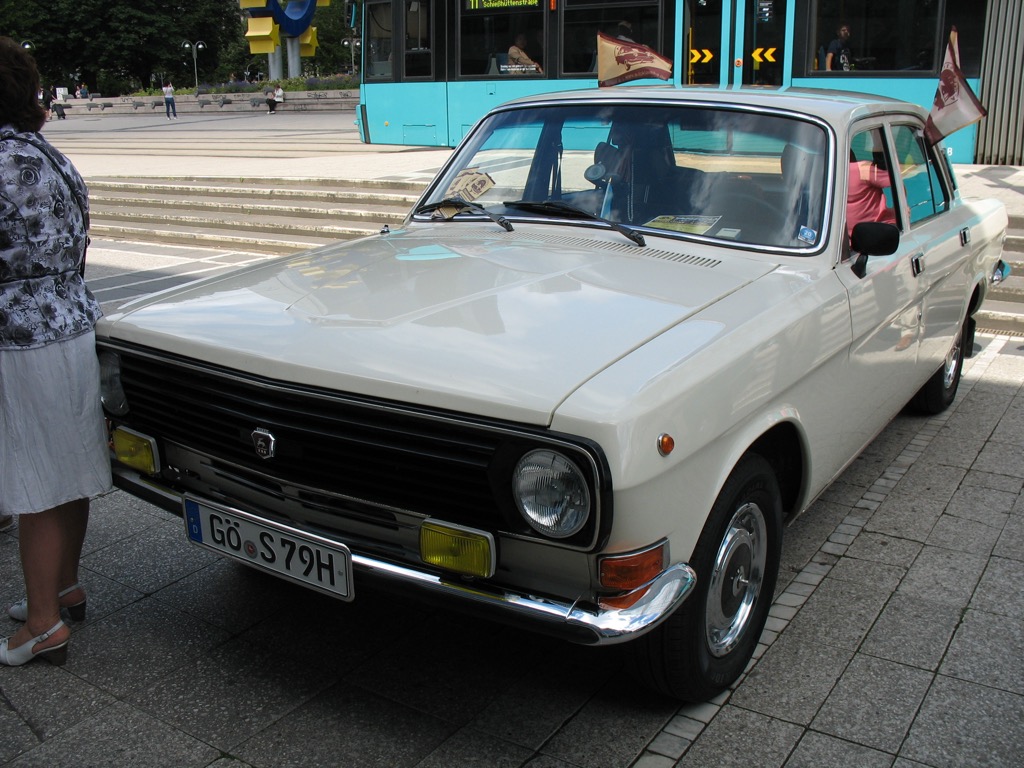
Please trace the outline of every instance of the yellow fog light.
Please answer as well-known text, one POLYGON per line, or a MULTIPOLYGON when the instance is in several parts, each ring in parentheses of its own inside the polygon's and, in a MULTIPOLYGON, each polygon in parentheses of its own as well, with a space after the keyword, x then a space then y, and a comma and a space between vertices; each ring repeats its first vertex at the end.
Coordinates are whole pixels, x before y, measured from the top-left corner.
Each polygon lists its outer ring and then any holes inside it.
POLYGON ((420 528, 420 556, 425 563, 459 573, 486 578, 492 577, 495 571, 494 543, 493 536, 485 532, 454 525, 432 521, 425 521, 420 528))
POLYGON ((117 461, 127 466, 147 474, 157 474, 160 469, 158 450, 154 439, 126 427, 118 427, 113 430, 112 437, 112 443, 115 457, 117 461))

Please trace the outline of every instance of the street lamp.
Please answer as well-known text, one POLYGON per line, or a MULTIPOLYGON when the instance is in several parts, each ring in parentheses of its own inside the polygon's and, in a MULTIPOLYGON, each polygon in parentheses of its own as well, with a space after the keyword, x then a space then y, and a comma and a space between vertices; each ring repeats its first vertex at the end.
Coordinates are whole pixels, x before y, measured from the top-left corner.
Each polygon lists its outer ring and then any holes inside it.
POLYGON ((20 46, 24 49, 30 51, 34 50, 36 46, 31 40, 25 40, 20 43, 20 46))
POLYGON ((355 60, 357 55, 361 48, 361 40, 358 38, 347 37, 342 40, 342 46, 349 51, 350 57, 350 70, 355 73, 355 60))
POLYGON ((197 63, 198 51, 206 49, 206 44, 202 41, 190 42, 186 40, 182 43, 181 47, 186 50, 192 49, 191 50, 194 65, 195 85, 197 94, 199 87, 198 78, 197 63))

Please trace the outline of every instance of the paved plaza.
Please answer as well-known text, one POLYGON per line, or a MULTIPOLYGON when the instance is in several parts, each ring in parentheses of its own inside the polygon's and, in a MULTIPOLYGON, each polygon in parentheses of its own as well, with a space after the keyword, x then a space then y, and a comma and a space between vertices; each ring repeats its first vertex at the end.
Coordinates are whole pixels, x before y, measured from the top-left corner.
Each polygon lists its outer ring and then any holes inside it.
MULTIPOLYGON (((750 669, 734 689, 707 704, 685 706, 641 689, 628 677, 620 649, 581 647, 442 610, 355 583, 356 601, 345 604, 281 582, 187 544, 182 520, 118 491, 94 502, 82 566, 90 614, 74 631, 67 665, 0 668, 0 766, 141 766, 251 768, 329 766, 599 768, 692 766, 883 767, 1020 766, 1024 743, 1024 338, 980 335, 953 407, 937 418, 900 414, 811 509, 786 527, 783 569, 769 623, 750 669)), ((264 115, 200 115, 172 123, 150 116, 76 118, 46 126, 52 142, 67 152, 86 176, 164 176, 429 178, 449 151, 360 145, 349 113, 298 113, 266 120, 264 115)), ((90 249, 89 278, 108 312, 135 295, 268 256, 235 252, 98 241, 90 249)), ((1021 169, 964 168, 965 189, 998 192, 1019 215, 1021 169)), ((9 603, 23 595, 15 529, 0 534, 0 600, 9 603)), ((0 613, 0 637, 17 626, 0 613)))

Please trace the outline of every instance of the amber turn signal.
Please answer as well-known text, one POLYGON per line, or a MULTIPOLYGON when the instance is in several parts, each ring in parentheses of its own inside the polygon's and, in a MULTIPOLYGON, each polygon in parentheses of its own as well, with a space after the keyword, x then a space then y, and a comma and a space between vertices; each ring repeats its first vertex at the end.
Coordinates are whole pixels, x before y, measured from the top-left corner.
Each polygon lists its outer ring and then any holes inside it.
POLYGON ((599 565, 600 583, 603 588, 626 591, 635 589, 651 581, 664 570, 668 543, 663 543, 643 551, 623 555, 609 556, 601 559, 599 565))

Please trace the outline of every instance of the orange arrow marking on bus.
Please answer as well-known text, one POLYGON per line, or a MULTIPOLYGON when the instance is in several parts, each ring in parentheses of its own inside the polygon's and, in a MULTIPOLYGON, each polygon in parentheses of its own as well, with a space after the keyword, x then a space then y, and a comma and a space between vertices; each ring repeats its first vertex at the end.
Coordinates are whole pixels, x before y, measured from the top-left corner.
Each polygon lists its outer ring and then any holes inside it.
POLYGON ((713 52, 708 49, 690 49, 691 58, 689 63, 708 63, 713 57, 713 52))

